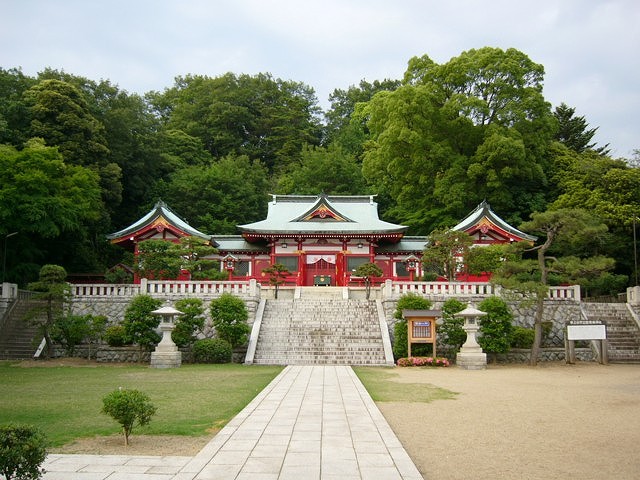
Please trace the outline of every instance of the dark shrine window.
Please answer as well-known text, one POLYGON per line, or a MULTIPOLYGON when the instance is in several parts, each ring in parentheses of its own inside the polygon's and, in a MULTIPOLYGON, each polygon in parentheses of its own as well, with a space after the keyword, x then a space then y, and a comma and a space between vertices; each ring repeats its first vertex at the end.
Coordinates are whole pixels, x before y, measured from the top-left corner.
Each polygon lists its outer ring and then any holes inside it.
POLYGON ((347 257, 347 270, 351 272, 355 270, 361 265, 369 262, 369 257, 367 256, 350 256, 352 257, 347 257))
POLYGON ((409 271, 408 271, 406 262, 402 261, 397 261, 399 262, 395 262, 395 273, 397 277, 410 277, 409 271))
POLYGON ((281 264, 290 272, 298 272, 298 264, 299 256, 277 256, 274 263, 281 264))
POLYGON ((245 260, 238 260, 235 264, 234 275, 239 276, 245 276, 250 274, 250 262, 245 260))

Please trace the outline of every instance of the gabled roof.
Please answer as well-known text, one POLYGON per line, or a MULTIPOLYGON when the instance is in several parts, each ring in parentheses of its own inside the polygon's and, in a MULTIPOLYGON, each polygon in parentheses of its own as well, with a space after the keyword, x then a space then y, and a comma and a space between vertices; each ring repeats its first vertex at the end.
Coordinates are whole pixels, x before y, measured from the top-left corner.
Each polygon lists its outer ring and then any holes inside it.
POLYGON ((203 233, 192 227, 184 220, 172 211, 163 201, 159 200, 151 210, 143 217, 129 226, 117 232, 107 235, 107 239, 111 240, 112 243, 119 243, 127 241, 132 237, 136 237, 141 235, 154 229, 161 231, 168 229, 179 236, 196 236, 204 239, 209 240, 211 236, 203 233))
POLYGON ((278 195, 273 195, 268 207, 267 218, 261 221, 238 226, 244 237, 309 235, 318 234, 324 235, 331 234, 348 234, 364 236, 368 234, 402 236, 407 227, 379 220, 377 203, 373 201, 373 196, 328 196, 323 194, 318 196, 278 195))
POLYGON ((427 237, 423 236, 404 236, 399 242, 393 243, 381 242, 376 248, 376 253, 392 253, 397 254, 408 253, 421 254, 427 246, 428 242, 427 237))
POLYGON ((451 230, 462 231, 472 234, 480 230, 484 233, 492 231, 504 237, 509 241, 520 241, 524 240, 532 242, 536 241, 537 237, 525 233, 513 227, 494 213, 488 202, 484 200, 464 219, 451 230))
POLYGON ((218 249, 219 252, 246 252, 265 253, 269 253, 269 248, 264 244, 247 242, 245 238, 239 235, 217 235, 211 239, 214 247, 218 249))

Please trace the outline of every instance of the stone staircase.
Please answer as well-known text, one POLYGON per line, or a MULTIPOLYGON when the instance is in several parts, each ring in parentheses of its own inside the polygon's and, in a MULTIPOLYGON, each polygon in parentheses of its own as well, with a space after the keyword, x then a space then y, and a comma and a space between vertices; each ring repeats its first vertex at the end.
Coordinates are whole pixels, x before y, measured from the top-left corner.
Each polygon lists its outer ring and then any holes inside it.
POLYGON ((34 306, 35 301, 27 298, 18 298, 12 304, 3 317, 0 323, 0 360, 16 360, 33 358, 33 356, 41 339, 38 335, 38 328, 24 319, 27 314, 34 306))
POLYGON ((355 365, 386 365, 385 352, 376 304, 374 300, 343 299, 341 288, 319 287, 316 289, 304 288, 304 294, 299 298, 283 300, 267 300, 265 306, 253 363, 260 364, 295 365, 322 364, 355 365))
POLYGON ((625 303, 583 303, 583 310, 586 314, 589 320, 597 320, 606 323, 607 327, 608 357, 610 363, 640 363, 640 328, 625 303))

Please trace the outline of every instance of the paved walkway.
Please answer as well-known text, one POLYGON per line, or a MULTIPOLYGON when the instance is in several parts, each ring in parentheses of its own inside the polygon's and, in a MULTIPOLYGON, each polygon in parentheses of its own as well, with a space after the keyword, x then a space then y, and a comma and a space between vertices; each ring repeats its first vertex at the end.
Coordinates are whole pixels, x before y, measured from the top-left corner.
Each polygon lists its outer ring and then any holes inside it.
POLYGON ((382 415, 351 368, 347 366, 288 366, 242 411, 233 419, 194 457, 145 457, 74 455, 50 455, 43 466, 47 471, 43 480, 299 480, 353 480, 357 479, 386 480, 424 480, 382 415))

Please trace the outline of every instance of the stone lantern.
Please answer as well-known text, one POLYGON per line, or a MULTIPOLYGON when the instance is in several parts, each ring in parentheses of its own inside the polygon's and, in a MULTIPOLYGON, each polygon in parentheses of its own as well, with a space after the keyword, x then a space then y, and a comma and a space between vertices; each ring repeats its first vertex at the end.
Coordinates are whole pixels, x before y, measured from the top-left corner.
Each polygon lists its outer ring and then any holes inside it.
POLYGON ((486 315, 486 312, 478 310, 468 305, 465 309, 453 315, 463 318, 465 322, 463 328, 467 334, 467 338, 456 357, 456 364, 463 369, 472 370, 481 370, 486 368, 486 353, 483 352, 481 346, 477 343, 476 334, 479 330, 478 317, 486 315))
POLYGON ((235 265, 238 259, 234 256, 230 254, 228 254, 222 259, 225 270, 227 270, 228 274, 228 279, 231 280, 233 273, 235 269, 235 265))
POLYGON ((159 327, 162 333, 162 339, 156 347, 155 351, 151 353, 151 362, 150 366, 154 368, 172 368, 181 366, 181 354, 171 337, 171 333, 174 328, 174 316, 184 314, 171 306, 164 306, 150 313, 161 316, 161 321, 159 327))

